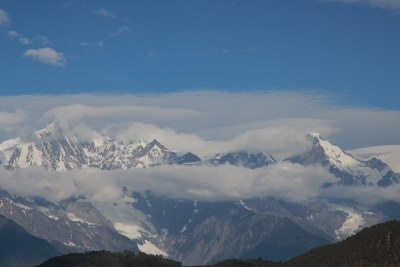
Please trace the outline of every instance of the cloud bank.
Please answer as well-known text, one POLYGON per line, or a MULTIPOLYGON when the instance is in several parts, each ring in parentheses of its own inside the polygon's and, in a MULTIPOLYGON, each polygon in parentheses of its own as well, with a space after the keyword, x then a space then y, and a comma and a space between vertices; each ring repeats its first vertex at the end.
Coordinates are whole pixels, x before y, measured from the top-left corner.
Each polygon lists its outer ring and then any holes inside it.
POLYGON ((97 132, 122 139, 126 142, 140 140, 150 141, 155 138, 172 150, 191 151, 205 156, 217 152, 225 152, 239 149, 260 150, 274 154, 279 158, 286 151, 304 148, 304 135, 309 132, 318 132, 327 137, 334 143, 346 149, 381 145, 400 144, 400 111, 346 106, 339 104, 334 97, 319 92, 307 91, 300 92, 288 91, 278 92, 272 91, 241 93, 210 91, 195 91, 191 92, 145 95, 122 94, 118 95, 89 95, 85 94, 53 96, 18 96, 0 97, 1 112, 13 112, 18 109, 27 114, 27 119, 22 123, 15 123, 11 132, 9 127, 7 133, 0 125, 0 136, 2 140, 20 135, 28 135, 34 131, 45 127, 53 121, 57 121, 67 128, 82 124, 97 132))
POLYGON ((11 193, 26 196, 40 196, 52 201, 58 201, 72 197, 79 197, 84 196, 90 201, 117 201, 123 197, 122 187, 126 187, 130 190, 140 192, 150 191, 155 194, 172 198, 205 201, 217 201, 236 200, 267 196, 281 199, 292 202, 299 202, 322 197, 355 201, 364 205, 373 205, 388 201, 400 202, 400 185, 383 188, 375 186, 362 186, 346 187, 342 186, 322 187, 325 183, 338 181, 325 169, 318 166, 303 166, 286 162, 282 162, 277 165, 259 169, 249 169, 227 165, 217 166, 176 166, 172 165, 160 166, 147 169, 138 169, 103 171, 91 168, 64 172, 49 172, 39 167, 31 167, 12 171, 0 170, 0 181, 1 187, 11 193))
POLYGON ((268 168, 254 170, 226 165, 218 167, 204 166, 162 166, 145 169, 139 169, 104 171, 96 169, 83 169, 60 173, 48 172, 41 168, 35 167, 20 169, 13 171, 0 170, 0 182, 3 188, 10 192, 25 195, 39 195, 51 200, 57 201, 71 197, 83 195, 94 201, 105 200, 110 201, 115 200, 122 196, 121 188, 125 186, 136 191, 143 192, 150 190, 156 194, 177 198, 210 201, 216 201, 249 198, 263 196, 272 196, 292 201, 299 201, 320 196, 320 186, 327 182, 336 180, 321 167, 304 167, 296 164, 282 163, 268 168))

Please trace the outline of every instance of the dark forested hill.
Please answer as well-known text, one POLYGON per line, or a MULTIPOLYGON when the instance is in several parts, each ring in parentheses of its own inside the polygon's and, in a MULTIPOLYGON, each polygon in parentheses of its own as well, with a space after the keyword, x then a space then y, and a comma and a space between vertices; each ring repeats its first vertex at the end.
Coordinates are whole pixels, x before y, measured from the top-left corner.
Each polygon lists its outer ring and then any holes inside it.
POLYGON ((93 252, 81 253, 73 253, 53 258, 39 265, 38 267, 137 267, 180 267, 181 263, 158 256, 149 255, 142 253, 136 254, 133 252, 124 252, 114 253, 106 251, 91 251, 93 252))
POLYGON ((389 221, 385 223, 366 228, 361 231, 354 236, 350 237, 343 241, 335 244, 320 247, 300 256, 294 258, 283 266, 311 266, 327 267, 332 266, 339 267, 362 266, 371 267, 400 266, 400 221, 389 221))

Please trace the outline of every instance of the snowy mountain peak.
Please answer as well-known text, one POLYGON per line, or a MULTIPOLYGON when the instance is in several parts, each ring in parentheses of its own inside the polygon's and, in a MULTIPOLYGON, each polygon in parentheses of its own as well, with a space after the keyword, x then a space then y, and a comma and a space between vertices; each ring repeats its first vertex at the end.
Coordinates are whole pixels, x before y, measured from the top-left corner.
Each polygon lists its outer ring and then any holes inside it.
POLYGON ((142 141, 135 143, 125 144, 119 140, 110 138, 99 134, 92 138, 81 138, 73 133, 66 134, 55 122, 44 129, 34 132, 38 138, 35 142, 17 142, 14 140, 3 142, 0 146, 0 163, 6 168, 10 170, 32 166, 41 166, 48 170, 65 171, 87 167, 98 168, 104 170, 138 168, 143 168, 165 164, 182 164, 200 160, 197 156, 190 154, 179 155, 163 146, 160 142, 155 139, 147 144, 142 141))
POLYGON ((251 153, 244 151, 239 151, 235 152, 218 154, 211 158, 206 161, 208 163, 216 166, 221 165, 228 164, 230 165, 241 166, 252 169, 265 167, 276 164, 276 160, 270 155, 266 153, 251 153))
POLYGON ((35 131, 34 133, 37 138, 42 139, 47 138, 51 136, 55 136, 56 134, 60 134, 62 131, 60 126, 55 122, 53 122, 45 128, 35 131))
POLYGON ((154 149, 159 150, 169 150, 161 144, 158 140, 154 139, 143 148, 147 151, 154 149))
POLYGON ((319 133, 315 132, 311 132, 309 133, 308 133, 307 137, 314 139, 324 139, 319 133))
MULTIPOLYGON (((340 179, 339 183, 346 184, 383 184, 379 181, 389 173, 392 173, 389 167, 381 161, 376 159, 372 162, 359 160, 337 146, 332 144, 318 133, 311 133, 306 136, 312 143, 312 148, 304 154, 300 156, 292 158, 291 161, 305 165, 318 164, 327 167, 331 173, 340 179)), ((392 177, 388 180, 394 181, 397 180, 392 177)))

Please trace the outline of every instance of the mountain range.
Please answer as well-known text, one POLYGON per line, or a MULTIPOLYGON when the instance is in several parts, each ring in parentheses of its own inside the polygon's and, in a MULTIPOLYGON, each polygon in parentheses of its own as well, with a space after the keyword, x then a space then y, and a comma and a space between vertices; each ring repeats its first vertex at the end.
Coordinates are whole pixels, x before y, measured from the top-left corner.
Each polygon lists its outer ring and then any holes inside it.
MULTIPOLYGON (((141 192, 123 187, 121 191, 122 199, 111 202, 97 200, 92 202, 84 196, 57 201, 50 201, 37 196, 19 196, 2 190, 0 196, 0 214, 15 221, 26 229, 28 233, 46 240, 63 252, 107 249, 112 251, 131 250, 164 255, 188 265, 213 263, 228 258, 263 258, 277 261, 289 259, 314 247, 344 239, 365 227, 393 218, 393 214, 400 214, 400 206, 395 202, 367 206, 348 201, 331 198, 316 198, 295 202, 268 196, 254 198, 222 201, 198 201, 157 195, 149 191, 141 192)), ((205 166, 217 167, 225 164, 252 169, 268 168, 284 162, 308 166, 318 165, 324 167, 335 177, 336 181, 325 184, 324 188, 342 184, 349 188, 359 186, 375 186, 387 189, 400 183, 400 174, 393 171, 387 164, 376 158, 361 160, 344 151, 316 133, 311 133, 306 137, 311 148, 303 154, 279 161, 267 152, 231 151, 204 158, 187 151, 183 153, 172 151, 156 140, 126 144, 115 139, 98 135, 92 138, 83 138, 65 131, 54 123, 47 128, 37 131, 29 142, 20 137, 0 143, 0 158, 2 167, 11 172, 20 168, 41 167, 51 172, 65 172, 87 168, 94 168, 106 171, 135 168, 151 168, 162 165, 205 166)))

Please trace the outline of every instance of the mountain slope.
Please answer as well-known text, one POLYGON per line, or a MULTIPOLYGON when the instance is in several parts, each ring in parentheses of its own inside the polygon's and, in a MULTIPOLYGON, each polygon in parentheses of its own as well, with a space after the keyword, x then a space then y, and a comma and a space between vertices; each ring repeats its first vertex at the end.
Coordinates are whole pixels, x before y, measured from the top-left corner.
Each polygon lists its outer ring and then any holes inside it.
POLYGON ((59 253, 57 249, 49 243, 42 239, 33 236, 27 233, 23 228, 12 221, 0 215, 0 266, 15 267, 24 267, 22 266, 30 267, 52 257, 59 255, 59 253))
POLYGON ((14 221, 26 229, 26 231, 35 236, 38 236, 56 245, 65 252, 66 248, 71 251, 80 251, 106 249, 111 251, 126 250, 138 251, 136 243, 118 233, 110 221, 105 218, 98 210, 93 207, 90 203, 78 200, 68 200, 61 203, 53 203, 40 198, 25 198, 11 195, 4 191, 0 191, 0 214, 14 221))
POLYGON ((169 256, 182 262, 186 265, 201 264, 207 264, 229 258, 245 258, 249 257, 256 258, 260 257, 277 260, 286 260, 319 245, 330 243, 331 240, 321 236, 305 229, 286 217, 253 211, 240 202, 230 201, 212 203, 208 202, 195 202, 188 200, 177 200, 154 196, 149 193, 142 195, 136 192, 134 196, 136 200, 133 206, 148 216, 159 234, 157 238, 151 241, 165 249, 169 256))

